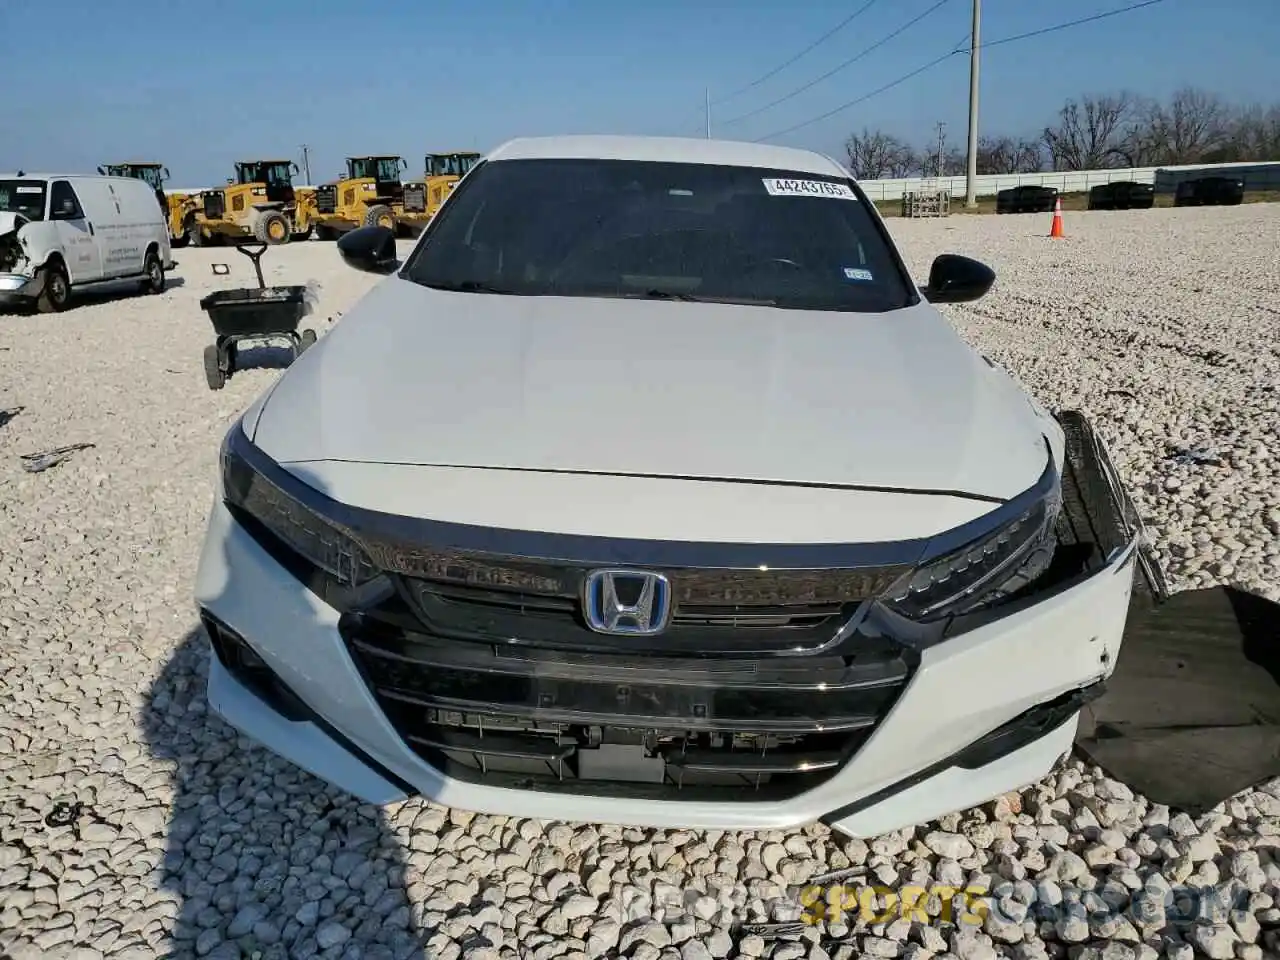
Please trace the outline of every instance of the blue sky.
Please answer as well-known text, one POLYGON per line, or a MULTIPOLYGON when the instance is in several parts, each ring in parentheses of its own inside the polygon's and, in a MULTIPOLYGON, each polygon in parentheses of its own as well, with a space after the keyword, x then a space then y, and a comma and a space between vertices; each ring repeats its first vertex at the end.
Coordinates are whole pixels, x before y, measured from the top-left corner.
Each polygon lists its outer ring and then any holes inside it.
MULTIPOLYGON (((737 139, 763 138, 862 95, 935 58, 967 38, 970 0, 950 0, 916 27, 791 100, 739 123, 725 123, 807 83, 924 12, 938 0, 878 0, 867 12, 791 66, 747 92, 716 102, 787 60, 858 8, 866 0, 798 0, 793 5, 732 0, 386 0, 365 4, 327 0, 161 0, 148 4, 105 4, 98 0, 0 0, 0 59, 8 79, 0 113, 0 168, 84 170, 117 158, 156 158, 171 168, 171 186, 204 186, 226 179, 234 159, 273 155, 300 159, 300 144, 309 143, 313 182, 333 178, 347 153, 401 153, 417 175, 426 152, 491 148, 511 136, 556 133, 704 134, 703 89, 711 87, 713 135, 737 139)), ((1167 0, 1155 6, 983 53, 981 132, 1035 135, 1069 96, 1124 88, 1159 97, 1184 84, 1201 85, 1237 102, 1276 99, 1274 80, 1280 47, 1280 0, 1167 0)), ((840 154, 844 137, 863 126, 883 128, 921 144, 933 140, 937 121, 946 121, 949 145, 964 144, 969 60, 957 56, 867 102, 775 141, 840 154)), ((1121 7, 1133 0, 983 0, 984 42, 1121 7)))

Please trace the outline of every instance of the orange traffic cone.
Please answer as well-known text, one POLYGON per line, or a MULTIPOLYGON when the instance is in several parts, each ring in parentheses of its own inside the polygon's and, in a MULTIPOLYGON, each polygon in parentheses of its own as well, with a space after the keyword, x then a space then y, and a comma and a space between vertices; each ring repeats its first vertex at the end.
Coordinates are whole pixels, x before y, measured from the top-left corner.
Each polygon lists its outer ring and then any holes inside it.
POLYGON ((1060 197, 1056 199, 1051 229, 1049 236, 1051 238, 1063 238, 1065 235, 1063 227, 1061 200, 1060 197))

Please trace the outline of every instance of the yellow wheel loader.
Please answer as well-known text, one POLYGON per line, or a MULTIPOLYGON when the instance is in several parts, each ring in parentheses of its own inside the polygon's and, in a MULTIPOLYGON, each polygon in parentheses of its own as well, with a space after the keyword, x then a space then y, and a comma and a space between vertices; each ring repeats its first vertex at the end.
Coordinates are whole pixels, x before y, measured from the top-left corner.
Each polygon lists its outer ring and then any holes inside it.
MULTIPOLYGON (((475 166, 480 159, 480 154, 472 152, 426 154, 424 162, 425 175, 422 186, 424 194, 423 207, 429 220, 438 210, 460 179, 475 166)), ((406 185, 406 203, 408 203, 408 191, 413 185, 406 185)))
POLYGON ((169 178, 168 168, 159 163, 134 161, 101 165, 97 168, 99 175, 129 177, 143 180, 154 189, 161 208, 167 219, 172 247, 181 247, 187 245, 188 237, 184 227, 184 219, 198 208, 198 191, 167 191, 163 185, 169 178))
POLYGON ((250 238, 272 245, 307 239, 311 234, 314 223, 314 206, 310 193, 296 196, 291 176, 298 171, 297 163, 286 160, 252 160, 235 162, 236 176, 224 187, 201 192, 199 208, 186 217, 183 228, 193 245, 215 244, 235 239, 250 238))
POLYGON ((338 179, 315 187, 315 215, 317 236, 323 240, 332 240, 353 229, 373 225, 385 226, 403 235, 413 233, 414 227, 428 220, 424 208, 414 209, 406 205, 406 186, 401 182, 400 173, 408 164, 399 156, 382 155, 346 158, 346 172, 338 179))

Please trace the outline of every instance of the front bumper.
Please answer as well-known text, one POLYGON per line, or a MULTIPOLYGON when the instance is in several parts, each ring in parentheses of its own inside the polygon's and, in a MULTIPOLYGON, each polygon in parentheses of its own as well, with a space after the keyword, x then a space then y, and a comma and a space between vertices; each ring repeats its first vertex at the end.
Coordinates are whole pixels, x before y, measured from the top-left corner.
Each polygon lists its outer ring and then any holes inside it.
POLYGON ((0 273, 0 301, 28 299, 38 297, 43 289, 43 277, 38 274, 33 278, 24 274, 6 273, 0 273))
MULTIPOLYGON (((428 645, 342 615, 275 559, 219 502, 213 507, 195 594, 216 649, 209 680, 209 704, 229 723, 300 766, 372 803, 387 803, 417 792, 441 804, 493 814, 671 828, 771 829, 824 820, 845 833, 869 836, 966 808, 1041 778, 1071 746, 1079 707, 1112 672, 1119 652, 1138 556, 1136 536, 1091 572, 972 624, 956 636, 912 652, 899 675, 878 661, 879 681, 867 684, 867 709, 876 719, 845 744, 840 762, 816 775, 794 773, 789 790, 752 790, 748 765, 743 788, 731 794, 630 785, 621 792, 607 790, 608 753, 600 751, 601 781, 543 780, 502 771, 503 730, 491 730, 487 758, 478 769, 455 762, 444 726, 425 723, 419 695, 432 699, 431 678, 474 668, 481 677, 455 705, 460 716, 490 700, 495 715, 519 699, 538 703, 539 691, 575 689, 579 702, 597 706, 601 684, 618 683, 627 697, 649 695, 649 715, 693 717, 689 700, 597 671, 573 672, 573 660, 523 664, 522 687, 513 695, 511 663, 479 663, 458 644, 428 645), (414 683, 394 675, 398 665, 416 668, 414 683), (408 705, 385 695, 390 687, 411 694, 408 705)), ((727 679, 711 680, 713 709, 725 712, 727 679)), ((673 756, 666 772, 683 770, 673 756)))

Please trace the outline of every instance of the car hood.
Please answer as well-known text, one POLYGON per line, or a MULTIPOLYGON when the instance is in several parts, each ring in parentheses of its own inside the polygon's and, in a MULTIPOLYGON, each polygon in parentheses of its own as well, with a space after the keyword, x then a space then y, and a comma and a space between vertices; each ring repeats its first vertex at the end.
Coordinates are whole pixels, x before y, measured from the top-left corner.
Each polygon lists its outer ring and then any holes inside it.
POLYGON ((972 351, 928 303, 880 315, 644 300, 508 296, 437 291, 392 276, 380 283, 281 376, 250 432, 255 443, 279 463, 342 461, 735 480, 956 493, 1006 500, 1034 484, 1045 467, 1046 447, 1038 416, 1018 386, 972 351))

